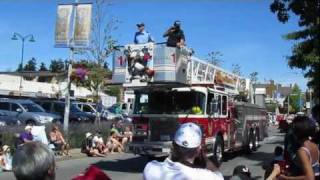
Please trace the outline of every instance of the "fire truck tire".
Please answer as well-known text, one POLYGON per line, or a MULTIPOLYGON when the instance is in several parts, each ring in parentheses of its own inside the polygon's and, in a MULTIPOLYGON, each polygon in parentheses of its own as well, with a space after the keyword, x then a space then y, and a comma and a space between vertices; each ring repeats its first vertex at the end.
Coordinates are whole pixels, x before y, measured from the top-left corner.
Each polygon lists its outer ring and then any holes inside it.
POLYGON ((252 129, 250 129, 250 133, 248 135, 248 143, 246 148, 246 152, 249 154, 253 152, 254 150, 255 152, 257 148, 256 147, 256 134, 254 130, 252 129))
POLYGON ((223 140, 221 136, 217 136, 216 139, 214 146, 213 153, 213 157, 216 162, 220 164, 222 163, 224 154, 224 147, 223 140))
POLYGON ((256 149, 258 148, 260 144, 259 143, 261 139, 260 136, 260 132, 258 127, 255 131, 255 143, 256 147, 255 145, 256 149))

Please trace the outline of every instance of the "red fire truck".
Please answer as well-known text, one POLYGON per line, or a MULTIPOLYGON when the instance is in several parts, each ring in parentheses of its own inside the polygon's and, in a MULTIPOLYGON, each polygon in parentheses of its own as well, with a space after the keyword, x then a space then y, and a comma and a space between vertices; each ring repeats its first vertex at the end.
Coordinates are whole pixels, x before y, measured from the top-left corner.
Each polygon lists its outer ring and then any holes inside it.
POLYGON ((128 45, 119 49, 114 55, 113 72, 112 83, 121 83, 126 88, 133 90, 135 95, 132 117, 134 128, 134 136, 129 148, 133 153, 143 155, 157 157, 169 155, 174 134, 181 123, 192 122, 199 124, 203 131, 203 140, 202 144, 206 151, 208 156, 215 156, 219 162, 222 160, 224 152, 229 151, 233 151, 245 148, 249 151, 254 151, 258 147, 259 143, 267 134, 267 113, 265 108, 248 102, 254 98, 251 95, 251 88, 249 80, 240 77, 199 59, 193 56, 191 51, 187 49, 179 49, 168 47, 164 45, 146 44, 142 45, 128 45))

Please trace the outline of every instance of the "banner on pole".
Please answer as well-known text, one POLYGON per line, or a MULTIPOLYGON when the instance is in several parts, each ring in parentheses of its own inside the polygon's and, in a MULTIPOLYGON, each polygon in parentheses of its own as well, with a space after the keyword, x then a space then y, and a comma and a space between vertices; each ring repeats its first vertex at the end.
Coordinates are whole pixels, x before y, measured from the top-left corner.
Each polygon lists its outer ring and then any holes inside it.
POLYGON ((74 35, 74 46, 77 47, 84 47, 88 46, 90 38, 91 26, 92 6, 92 4, 78 4, 76 7, 76 13, 74 35))
POLYGON ((69 43, 69 36, 71 16, 73 8, 73 5, 58 5, 57 11, 57 15, 55 33, 55 46, 58 47, 68 47, 69 43))

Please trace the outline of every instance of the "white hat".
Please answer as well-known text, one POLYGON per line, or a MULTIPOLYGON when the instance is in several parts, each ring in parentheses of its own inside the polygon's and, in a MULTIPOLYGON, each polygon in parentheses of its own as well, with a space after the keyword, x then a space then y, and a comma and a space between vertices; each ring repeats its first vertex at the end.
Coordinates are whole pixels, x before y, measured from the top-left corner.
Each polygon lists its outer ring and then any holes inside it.
POLYGON ((92 137, 92 133, 88 132, 86 134, 86 138, 90 137, 91 135, 92 137))
POLYGON ((28 125, 25 127, 25 130, 32 129, 32 126, 28 125))
POLYGON ((2 148, 4 152, 5 152, 10 149, 10 146, 6 145, 5 144, 2 148))
POLYGON ((174 142, 180 146, 187 148, 195 148, 200 146, 201 144, 202 133, 200 127, 197 125, 193 123, 184 123, 186 124, 182 124, 176 132, 174 138, 174 142))

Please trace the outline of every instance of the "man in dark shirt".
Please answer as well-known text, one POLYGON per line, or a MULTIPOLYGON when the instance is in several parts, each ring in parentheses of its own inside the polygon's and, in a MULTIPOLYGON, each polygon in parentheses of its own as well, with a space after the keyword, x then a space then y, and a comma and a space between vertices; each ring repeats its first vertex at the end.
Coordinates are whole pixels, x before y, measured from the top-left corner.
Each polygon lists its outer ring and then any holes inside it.
POLYGON ((25 127, 25 132, 20 134, 20 137, 19 137, 22 143, 32 142, 33 140, 33 136, 31 132, 32 128, 32 126, 28 125, 25 127))
POLYGON ((167 42, 168 43, 166 43, 168 47, 178 47, 180 48, 184 46, 185 44, 185 38, 184 33, 180 26, 181 26, 181 22, 179 21, 175 21, 173 26, 168 29, 164 34, 163 37, 168 37, 167 42))

